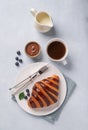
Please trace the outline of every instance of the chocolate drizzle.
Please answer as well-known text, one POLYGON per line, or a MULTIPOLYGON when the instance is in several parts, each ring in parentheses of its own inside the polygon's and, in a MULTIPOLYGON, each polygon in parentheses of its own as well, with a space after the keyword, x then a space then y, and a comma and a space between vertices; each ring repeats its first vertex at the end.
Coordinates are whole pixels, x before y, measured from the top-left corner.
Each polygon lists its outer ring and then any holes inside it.
POLYGON ((56 75, 49 77, 38 82, 37 81, 33 87, 31 98, 28 100, 28 103, 29 107, 34 108, 41 108, 52 105, 52 104, 56 103, 58 99, 59 89, 59 77, 56 75))

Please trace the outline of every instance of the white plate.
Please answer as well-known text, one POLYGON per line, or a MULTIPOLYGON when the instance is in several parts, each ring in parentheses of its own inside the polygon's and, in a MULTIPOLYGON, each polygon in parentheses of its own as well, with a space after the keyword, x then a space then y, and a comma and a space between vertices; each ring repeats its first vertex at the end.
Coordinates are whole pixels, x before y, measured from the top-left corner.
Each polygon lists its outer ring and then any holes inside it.
MULTIPOLYGON (((48 115, 49 114, 57 110, 62 104, 63 103, 66 96, 67 87, 66 86, 66 82, 64 77, 60 71, 55 67, 53 65, 49 64, 48 66, 49 66, 48 70, 46 71, 42 74, 40 75, 42 76, 37 77, 28 87, 30 90, 31 91, 33 86, 35 82, 44 79, 42 78, 47 78, 48 76, 52 76, 53 74, 57 74, 60 78, 60 87, 59 87, 60 89, 59 98, 57 102, 56 104, 55 102, 55 104, 45 108, 33 109, 29 108, 29 106, 27 104, 27 100, 23 99, 24 100, 19 100, 19 94, 18 94, 15 96, 17 101, 17 102, 22 109, 27 112, 33 115, 40 116, 48 115)), ((18 83, 28 76, 32 74, 38 70, 38 69, 47 64, 47 63, 42 62, 39 62, 31 64, 22 71, 18 77, 17 82, 18 83)), ((23 91, 25 92, 24 89, 23 91)))

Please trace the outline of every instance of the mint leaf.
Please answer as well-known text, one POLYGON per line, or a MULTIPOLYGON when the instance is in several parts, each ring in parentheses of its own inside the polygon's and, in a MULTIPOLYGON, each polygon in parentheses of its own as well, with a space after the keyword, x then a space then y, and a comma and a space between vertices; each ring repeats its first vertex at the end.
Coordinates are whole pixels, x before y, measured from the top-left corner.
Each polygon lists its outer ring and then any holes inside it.
POLYGON ((20 100, 24 99, 25 94, 23 93, 25 92, 23 92, 19 94, 19 98, 20 100))

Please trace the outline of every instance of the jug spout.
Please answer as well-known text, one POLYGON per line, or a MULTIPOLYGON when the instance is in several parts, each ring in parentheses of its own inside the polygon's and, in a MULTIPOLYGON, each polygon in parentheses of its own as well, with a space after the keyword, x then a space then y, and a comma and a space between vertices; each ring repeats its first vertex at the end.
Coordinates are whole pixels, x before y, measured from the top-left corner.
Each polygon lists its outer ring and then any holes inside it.
POLYGON ((53 22, 50 16, 49 17, 47 24, 47 28, 48 27, 52 28, 53 26, 53 22))
POLYGON ((52 20, 49 26, 49 27, 53 27, 53 23, 52 20))
POLYGON ((43 25, 43 27, 52 28, 53 26, 53 24, 48 24, 50 25, 43 25))
POLYGON ((44 25, 45 26, 48 28, 52 28, 53 26, 53 22, 52 24, 44 25))

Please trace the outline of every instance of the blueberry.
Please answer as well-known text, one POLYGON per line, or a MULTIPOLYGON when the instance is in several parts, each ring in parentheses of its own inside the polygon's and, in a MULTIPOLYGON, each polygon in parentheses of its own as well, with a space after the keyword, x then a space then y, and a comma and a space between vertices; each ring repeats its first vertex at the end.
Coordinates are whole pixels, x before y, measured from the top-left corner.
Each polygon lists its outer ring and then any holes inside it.
POLYGON ((27 93, 27 96, 30 96, 30 93, 27 93))
POLYGON ((21 53, 20 50, 19 52, 18 50, 17 53, 20 57, 21 53))
POLYGON ((18 62, 23 63, 23 60, 21 59, 18 60, 20 61, 18 62))
POLYGON ((27 96, 24 96, 24 99, 27 99, 27 96))
POLYGON ((29 89, 26 89, 26 92, 29 93, 29 89))
POLYGON ((14 58, 18 61, 20 59, 17 57, 14 58))
POLYGON ((17 62, 14 64, 17 66, 19 66, 19 63, 17 62))

